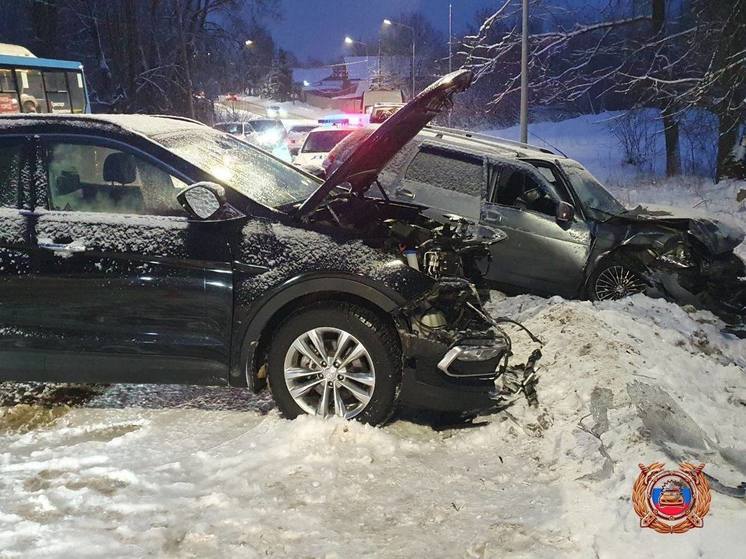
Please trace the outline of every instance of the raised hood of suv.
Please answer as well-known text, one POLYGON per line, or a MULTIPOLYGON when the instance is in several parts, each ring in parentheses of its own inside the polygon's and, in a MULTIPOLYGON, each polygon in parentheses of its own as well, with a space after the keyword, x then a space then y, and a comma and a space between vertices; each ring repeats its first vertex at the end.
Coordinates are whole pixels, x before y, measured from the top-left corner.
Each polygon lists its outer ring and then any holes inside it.
POLYGON ((366 191, 375 180, 382 169, 401 148, 412 139, 439 113, 452 104, 451 98, 453 94, 463 91, 471 85, 473 74, 468 70, 458 70, 443 77, 429 86, 372 132, 303 204, 297 211, 298 216, 307 215, 319 207, 334 188, 344 183, 349 183, 353 192, 361 193, 366 191))

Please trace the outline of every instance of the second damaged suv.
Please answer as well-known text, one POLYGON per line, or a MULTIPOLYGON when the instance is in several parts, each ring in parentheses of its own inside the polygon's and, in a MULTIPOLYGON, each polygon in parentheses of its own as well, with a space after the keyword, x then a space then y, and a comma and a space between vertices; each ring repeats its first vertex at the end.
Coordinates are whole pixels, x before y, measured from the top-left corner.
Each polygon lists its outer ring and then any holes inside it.
POLYGON ((494 404, 495 378, 507 368, 511 340, 483 310, 473 285, 462 279, 464 267, 475 264, 501 233, 482 229, 477 239, 463 220, 425 217, 422 207, 364 196, 383 165, 472 79, 462 70, 437 81, 387 121, 323 184, 232 136, 184 119, 136 115, 0 117, 0 380, 221 384, 262 389, 268 382, 279 409, 289 418, 303 413, 338 416, 378 424, 390 417, 398 402, 441 411, 476 411, 494 404))

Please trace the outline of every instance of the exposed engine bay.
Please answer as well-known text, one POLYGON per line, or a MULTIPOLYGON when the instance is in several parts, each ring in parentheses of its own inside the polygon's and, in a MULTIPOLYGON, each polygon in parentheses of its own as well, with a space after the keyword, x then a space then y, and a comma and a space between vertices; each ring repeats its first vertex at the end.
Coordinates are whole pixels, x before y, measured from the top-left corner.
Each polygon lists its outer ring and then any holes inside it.
MULTIPOLYGON (((475 224, 456 215, 431 215, 421 206, 342 193, 317 209, 310 217, 309 222, 345 229, 362 236, 367 243, 397 256, 403 263, 435 280, 434 288, 423 297, 410 302, 401 312, 409 324, 416 345, 424 340, 439 347, 444 356, 436 365, 441 373, 453 378, 481 380, 491 382, 504 375, 504 386, 510 385, 509 395, 523 392, 533 402, 535 395, 533 388, 536 381, 535 366, 542 354, 539 349, 534 350, 525 364, 511 366, 508 361, 512 356, 512 341, 504 327, 510 323, 524 332, 535 343, 541 345, 541 341, 522 325, 508 318, 492 318, 483 308, 484 293, 480 293, 475 286, 485 272, 490 258, 489 246, 508 238, 503 231, 475 224)), ((496 398, 492 407, 499 406, 502 400, 496 398)))
POLYGON ((408 265, 435 279, 450 277, 466 278, 476 283, 485 272, 489 259, 489 245, 508 238, 503 231, 475 224, 459 216, 438 214, 426 215, 426 209, 420 206, 344 193, 335 197, 328 203, 318 209, 308 220, 313 223, 321 223, 342 228, 359 234, 365 238, 367 243, 397 255, 408 265))

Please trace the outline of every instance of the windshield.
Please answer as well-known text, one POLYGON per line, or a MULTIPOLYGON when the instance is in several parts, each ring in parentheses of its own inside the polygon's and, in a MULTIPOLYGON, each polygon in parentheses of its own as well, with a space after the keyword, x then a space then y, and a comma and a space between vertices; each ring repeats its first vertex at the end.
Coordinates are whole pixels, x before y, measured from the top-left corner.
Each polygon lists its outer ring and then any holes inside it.
POLYGON ((343 139, 350 134, 353 130, 340 130, 335 130, 321 131, 310 133, 305 142, 301 151, 305 153, 324 153, 328 152, 343 139))
POLYGON ((579 164, 575 163, 562 162, 561 164, 571 183, 578 197, 586 209, 599 211, 605 214, 618 215, 625 212, 626 208, 609 192, 602 185, 592 174, 579 164))
POLYGON ((246 196, 266 206, 277 207, 304 200, 319 187, 319 183, 267 154, 231 136, 217 132, 210 133, 200 129, 197 133, 190 131, 158 136, 156 140, 182 158, 213 176, 221 182, 237 190, 246 196))

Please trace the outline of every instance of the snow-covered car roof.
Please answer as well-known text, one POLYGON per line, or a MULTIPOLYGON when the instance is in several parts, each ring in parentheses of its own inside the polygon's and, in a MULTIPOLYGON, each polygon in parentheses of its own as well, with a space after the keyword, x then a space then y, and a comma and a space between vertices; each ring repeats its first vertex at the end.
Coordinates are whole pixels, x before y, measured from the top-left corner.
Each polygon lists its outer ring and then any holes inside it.
POLYGON ((114 128, 124 132, 131 132, 151 137, 190 130, 202 132, 212 129, 202 123, 181 117, 154 115, 128 114, 66 115, 42 114, 18 114, 14 115, 0 116, 0 129, 15 128, 36 128, 47 125, 66 126, 71 128, 94 129, 109 131, 114 128))

